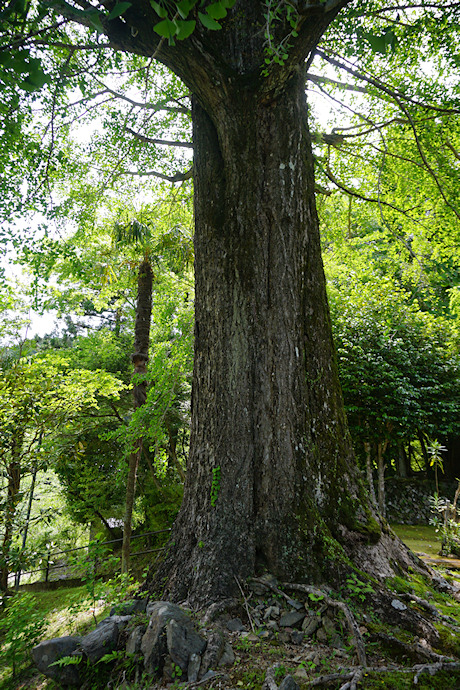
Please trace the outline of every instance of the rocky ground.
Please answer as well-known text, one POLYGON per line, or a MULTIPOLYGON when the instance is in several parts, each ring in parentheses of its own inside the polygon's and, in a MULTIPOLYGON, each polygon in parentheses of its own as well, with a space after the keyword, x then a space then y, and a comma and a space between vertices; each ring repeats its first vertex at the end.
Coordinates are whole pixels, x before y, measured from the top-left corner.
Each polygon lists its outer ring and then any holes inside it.
POLYGON ((457 585, 435 577, 429 586, 415 574, 411 583, 399 577, 388 583, 393 591, 378 589, 374 582, 354 577, 347 580, 340 592, 299 585, 282 585, 268 575, 240 587, 241 598, 213 605, 204 613, 167 603, 139 601, 134 608, 115 611, 92 632, 82 638, 60 638, 56 641, 42 643, 33 651, 36 664, 47 676, 74 687, 146 688, 154 689, 203 687, 215 690, 297 690, 312 687, 327 687, 348 690, 355 688, 399 688, 413 687, 452 690, 460 687, 460 606, 457 585), (49 666, 63 655, 82 660, 77 664, 49 666))

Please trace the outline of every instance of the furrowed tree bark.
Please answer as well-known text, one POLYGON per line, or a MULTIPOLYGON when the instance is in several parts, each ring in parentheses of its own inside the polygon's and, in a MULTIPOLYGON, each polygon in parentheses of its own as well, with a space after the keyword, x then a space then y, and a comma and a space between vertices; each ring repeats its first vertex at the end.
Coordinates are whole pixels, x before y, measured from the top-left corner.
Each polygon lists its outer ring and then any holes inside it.
MULTIPOLYGON (((133 374, 134 382, 133 391, 134 411, 140 408, 146 401, 146 384, 145 375, 147 371, 152 304, 152 291, 153 277, 152 268, 149 260, 145 259, 139 266, 138 273, 138 288, 136 312, 134 353, 132 359, 134 369, 133 374)), ((129 454, 126 493, 125 513, 123 523, 122 561, 121 568, 122 573, 128 573, 130 564, 130 551, 132 528, 132 518, 135 496, 137 471, 142 450, 142 438, 136 442, 136 448, 129 454)))
POLYGON ((240 90, 237 102, 227 103, 218 121, 214 123, 195 98, 193 106, 195 161, 195 245, 196 315, 191 444, 183 506, 174 529, 172 553, 161 570, 157 581, 167 575, 167 588, 174 597, 200 601, 220 598, 235 589, 234 576, 243 579, 265 568, 284 579, 294 581, 324 577, 328 569, 338 567, 342 528, 361 531, 364 542, 370 534, 378 537, 379 529, 356 473, 343 408, 332 341, 314 197, 314 179, 304 91, 304 74, 301 68, 276 99, 262 103, 252 89, 240 90))

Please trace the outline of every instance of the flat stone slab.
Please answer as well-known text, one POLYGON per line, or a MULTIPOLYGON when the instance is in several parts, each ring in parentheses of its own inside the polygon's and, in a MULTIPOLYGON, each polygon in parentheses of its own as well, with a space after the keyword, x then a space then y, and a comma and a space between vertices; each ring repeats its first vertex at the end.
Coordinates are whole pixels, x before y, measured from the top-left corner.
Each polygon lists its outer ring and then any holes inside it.
POLYGON ((299 611, 292 611, 282 615, 279 622, 280 626, 285 627, 293 627, 297 625, 303 621, 305 617, 305 612, 299 611))

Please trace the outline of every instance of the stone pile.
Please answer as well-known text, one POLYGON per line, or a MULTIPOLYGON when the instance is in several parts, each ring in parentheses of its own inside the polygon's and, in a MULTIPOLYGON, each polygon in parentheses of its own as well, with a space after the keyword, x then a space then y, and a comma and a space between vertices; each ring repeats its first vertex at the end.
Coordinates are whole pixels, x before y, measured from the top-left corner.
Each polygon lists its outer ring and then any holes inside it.
MULTIPOLYGON (((223 673, 224 667, 233 664, 235 659, 234 648, 238 650, 257 642, 272 640, 276 644, 295 645, 299 650, 299 662, 306 659, 307 646, 315 639, 314 643, 335 648, 335 655, 349 656, 342 637, 343 629, 333 608, 320 601, 301 601, 285 596, 275 595, 260 582, 254 582, 248 586, 252 590, 243 605, 231 599, 225 611, 216 611, 217 616, 206 615, 201 623, 193 622, 190 611, 168 602, 160 601, 149 603, 145 600, 136 600, 119 611, 113 610, 110 616, 99 623, 95 629, 84 637, 64 637, 42 642, 32 650, 34 661, 41 672, 65 687, 82 687, 82 666, 96 664, 104 656, 118 650, 124 650, 137 666, 139 678, 143 673, 166 684, 174 682, 201 683, 223 673), (64 657, 80 657, 85 664, 58 666, 52 664, 64 657)), ((291 676, 285 678, 279 687, 283 690, 295 690, 298 686, 291 676)), ((275 680, 270 678, 267 671, 266 690, 279 690, 275 680)), ((307 662, 319 662, 310 650, 307 662)), ((303 680, 300 665, 299 672, 298 681, 303 680)), ((107 663, 116 664, 115 657, 107 663)))
POLYGON ((32 653, 35 664, 43 674, 64 686, 81 687, 82 681, 79 665, 52 665, 63 657, 82 657, 88 664, 95 664, 104 656, 118 649, 125 648, 127 654, 136 655, 145 672, 157 678, 162 677, 166 682, 178 679, 193 682, 211 677, 219 666, 234 663, 233 651, 222 633, 213 631, 207 639, 197 631, 189 615, 177 605, 160 601, 147 604, 146 600, 137 600, 122 611, 122 615, 114 613, 99 623, 95 630, 83 637, 63 637, 45 641, 33 648, 32 653))

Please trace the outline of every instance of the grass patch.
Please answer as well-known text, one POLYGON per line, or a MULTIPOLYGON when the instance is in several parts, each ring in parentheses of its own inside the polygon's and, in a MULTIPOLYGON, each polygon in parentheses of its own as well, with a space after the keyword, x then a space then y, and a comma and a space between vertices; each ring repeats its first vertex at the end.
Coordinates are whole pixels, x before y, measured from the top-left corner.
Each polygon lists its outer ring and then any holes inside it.
POLYGON ((415 553, 424 553, 431 557, 438 557, 441 547, 441 540, 439 534, 436 533, 434 527, 430 525, 391 525, 392 529, 403 542, 415 553))
MULTIPOLYGON (((414 674, 395 671, 394 673, 370 673, 364 675, 363 683, 359 683, 359 687, 366 688, 366 690, 382 690, 386 689, 397 690, 405 690, 410 688, 414 689, 414 674)), ((427 673, 421 674, 418 678, 416 687, 420 690, 453 690, 460 687, 460 675, 445 672, 441 672, 432 677, 427 673)))
MULTIPOLYGON (((95 627, 94 614, 98 621, 109 614, 110 606, 105 603, 97 603, 93 608, 93 601, 89 598, 87 589, 83 586, 75 588, 62 588, 52 591, 34 592, 34 609, 46 623, 46 627, 41 639, 48 639, 68 635, 84 635, 95 627)), ((4 645, 4 640, 0 638, 0 690, 15 690, 26 687, 30 690, 34 688, 40 689, 56 687, 51 681, 44 681, 34 668, 30 658, 26 658, 17 673, 16 677, 12 679, 12 668, 7 661, 4 645)))

